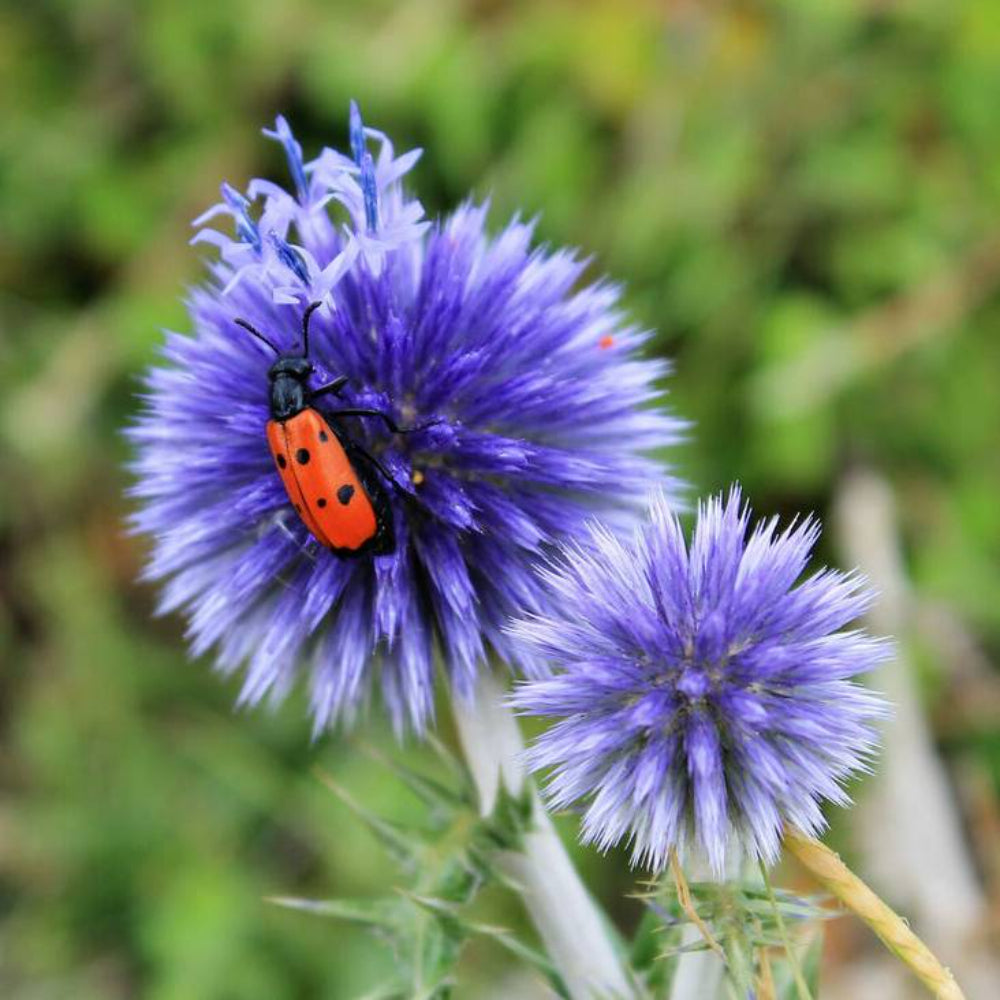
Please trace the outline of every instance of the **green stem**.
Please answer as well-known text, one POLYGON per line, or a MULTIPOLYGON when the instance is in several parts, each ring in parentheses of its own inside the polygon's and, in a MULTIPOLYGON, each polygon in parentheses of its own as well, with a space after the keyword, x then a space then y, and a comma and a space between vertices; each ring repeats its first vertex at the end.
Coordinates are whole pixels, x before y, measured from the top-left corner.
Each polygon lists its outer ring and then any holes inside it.
POLYGON ((779 906, 777 902, 765 863, 760 860, 759 865, 768 897, 772 907, 779 932, 796 985, 800 1000, 813 1000, 796 955, 793 950, 792 944, 779 906))
MULTIPOLYGON (((670 991, 670 1000, 712 1000, 721 995, 725 977, 725 962, 713 949, 685 951, 678 956, 670 991)), ((686 948, 705 942, 703 932, 695 922, 689 921, 683 925, 681 941, 682 946, 686 948)), ((694 859, 687 863, 687 881, 711 881, 711 873, 706 861, 694 859)))

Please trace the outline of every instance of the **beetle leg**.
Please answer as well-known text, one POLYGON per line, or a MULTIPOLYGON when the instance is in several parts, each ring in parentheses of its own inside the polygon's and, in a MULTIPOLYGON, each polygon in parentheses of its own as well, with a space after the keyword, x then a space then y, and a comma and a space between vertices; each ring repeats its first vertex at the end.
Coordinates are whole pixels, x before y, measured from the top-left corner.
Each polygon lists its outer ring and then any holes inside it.
POLYGON ((436 420, 412 427, 402 428, 397 425, 391 416, 383 411, 371 408, 348 408, 329 412, 327 416, 334 418, 350 416, 359 416, 378 417, 384 422, 392 434, 408 434, 423 430, 440 422, 436 420))
POLYGON ((308 393, 308 398, 310 401, 321 395, 332 393, 338 395, 340 391, 349 380, 347 375, 342 375, 337 378, 308 393))

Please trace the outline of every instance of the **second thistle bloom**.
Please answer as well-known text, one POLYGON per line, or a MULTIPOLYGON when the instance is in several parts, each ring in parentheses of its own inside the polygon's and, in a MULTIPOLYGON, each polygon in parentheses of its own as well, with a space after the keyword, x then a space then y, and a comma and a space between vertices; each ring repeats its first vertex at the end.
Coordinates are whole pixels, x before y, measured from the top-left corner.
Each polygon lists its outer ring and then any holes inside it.
POLYGON ((585 801, 584 839, 606 849, 623 840, 632 842, 634 862, 662 869, 672 849, 695 848, 720 876, 732 847, 771 862, 777 858, 785 822, 813 834, 823 826, 820 801, 847 802, 843 781, 864 765, 877 740, 872 721, 884 714, 884 702, 851 679, 888 657, 891 644, 842 628, 866 611, 872 596, 857 576, 826 569, 797 584, 820 531, 812 519, 779 531, 776 519, 759 524, 748 537, 750 512, 734 489, 726 502, 716 497, 702 506, 690 548, 663 498, 653 502, 650 523, 628 545, 601 527, 592 527, 589 540, 570 546, 543 576, 560 598, 560 612, 521 619, 512 630, 531 652, 548 660, 559 671, 552 677, 522 684, 514 698, 525 713, 559 718, 529 752, 533 767, 555 769, 546 791, 556 809, 585 801))

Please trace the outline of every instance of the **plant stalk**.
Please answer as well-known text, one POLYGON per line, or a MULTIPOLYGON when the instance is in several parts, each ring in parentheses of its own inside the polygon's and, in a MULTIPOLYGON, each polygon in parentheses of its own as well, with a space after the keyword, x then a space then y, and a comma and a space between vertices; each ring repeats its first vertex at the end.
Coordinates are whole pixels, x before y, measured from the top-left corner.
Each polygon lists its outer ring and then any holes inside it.
MULTIPOLYGON (((710 946, 700 922, 690 919, 682 928, 681 945, 686 948, 701 944, 709 945, 702 950, 685 951, 678 955, 670 992, 670 1000, 714 1000, 722 993, 725 976, 725 960, 710 946)), ((694 881, 711 881, 711 871, 706 860, 694 856, 687 864, 687 876, 694 881)), ((683 908, 680 889, 681 882, 677 877, 680 866, 674 853, 672 868, 683 908)), ((684 878, 683 885, 687 885, 688 878, 684 878)))
MULTIPOLYGON (((503 851, 497 859, 505 874, 519 886, 524 903, 552 961, 573 1000, 630 1000, 636 996, 608 934, 604 917, 582 883, 540 799, 532 789, 534 827, 524 835, 523 851, 503 851)), ((471 701, 455 698, 453 708, 460 744, 478 792, 480 811, 484 818, 493 812, 501 782, 513 796, 521 793, 530 781, 521 762, 523 743, 515 716, 504 701, 504 692, 494 677, 485 672, 471 701)))
POLYGON ((890 950, 907 965, 939 1000, 964 1000, 964 995, 951 973, 938 960, 902 919, 844 864, 838 855, 820 842, 792 828, 786 828, 784 843, 786 847, 822 885, 869 926, 890 950))

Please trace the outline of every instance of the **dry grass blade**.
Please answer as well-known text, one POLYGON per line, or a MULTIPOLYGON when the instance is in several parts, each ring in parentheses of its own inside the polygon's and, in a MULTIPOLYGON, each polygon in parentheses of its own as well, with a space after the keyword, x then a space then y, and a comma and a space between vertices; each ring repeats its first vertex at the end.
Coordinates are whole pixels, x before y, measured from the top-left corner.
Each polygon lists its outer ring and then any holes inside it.
POLYGON ((726 956, 721 946, 712 934, 710 929, 697 912, 692 899, 689 886, 684 875, 675 849, 671 849, 669 860, 669 864, 681 908, 698 930, 710 948, 716 953, 723 963, 727 964, 726 956))
POLYGON ((846 866, 837 854, 818 841, 788 827, 785 834, 785 845, 821 884, 869 926, 890 950, 907 965, 939 1000, 965 1000, 964 994, 951 974, 901 918, 846 866))
POLYGON ((775 1000, 775 986, 767 947, 763 947, 758 950, 759 975, 757 983, 757 994, 758 1000, 775 1000))

